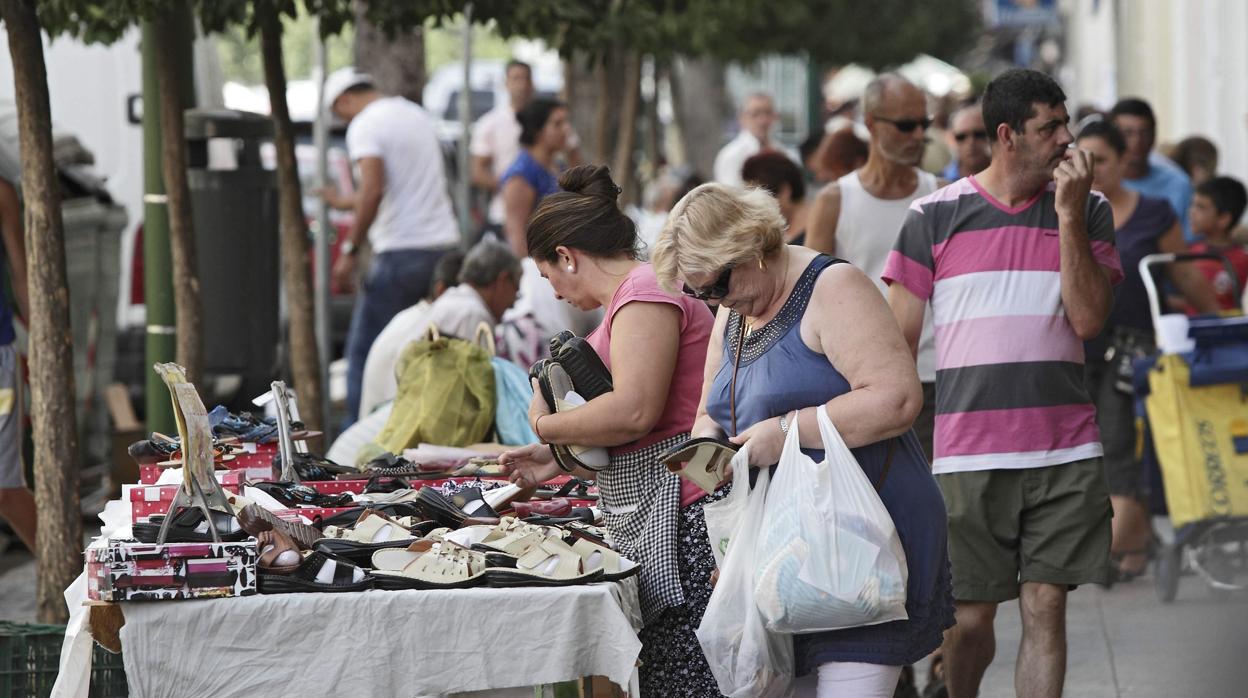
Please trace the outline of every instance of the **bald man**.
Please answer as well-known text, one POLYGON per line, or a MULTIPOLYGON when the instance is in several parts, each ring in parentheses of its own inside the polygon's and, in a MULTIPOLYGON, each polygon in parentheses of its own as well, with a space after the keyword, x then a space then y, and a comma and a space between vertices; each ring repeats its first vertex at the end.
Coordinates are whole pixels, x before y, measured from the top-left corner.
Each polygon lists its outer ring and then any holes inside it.
POLYGON ((745 98, 738 116, 740 132, 720 150, 716 157, 713 169, 714 181, 737 187, 743 186, 742 167, 748 158, 764 150, 775 150, 783 153, 800 166, 800 161, 796 153, 774 140, 771 135, 779 116, 772 97, 766 93, 756 92, 745 98))
MULTIPOLYGON (((868 84, 863 97, 864 120, 870 135, 868 158, 864 166, 825 186, 816 196, 807 227, 806 246, 849 261, 870 277, 886 297, 888 289, 881 278, 886 260, 895 243, 912 201, 934 192, 944 182, 919 168, 927 141, 925 134, 932 121, 927 112, 926 96, 920 89, 898 74, 886 73, 877 77, 868 84)), ((918 370, 924 393, 924 408, 914 426, 930 463, 934 420, 935 347, 928 313, 917 355, 918 370)))

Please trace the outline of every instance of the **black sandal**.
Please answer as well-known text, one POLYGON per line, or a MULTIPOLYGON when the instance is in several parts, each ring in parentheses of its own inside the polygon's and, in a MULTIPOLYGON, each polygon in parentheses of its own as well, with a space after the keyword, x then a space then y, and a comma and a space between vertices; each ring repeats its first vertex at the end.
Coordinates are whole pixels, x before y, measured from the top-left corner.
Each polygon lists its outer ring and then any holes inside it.
MULTIPOLYGON (((175 513, 167 532, 166 543, 205 542, 214 542, 212 533, 204 523, 204 515, 198 507, 182 509, 175 513), (198 530, 202 525, 204 530, 198 530)), ((246 540, 250 535, 240 527, 234 515, 211 509, 211 517, 221 542, 238 542, 246 540), (230 530, 232 522, 236 530, 230 530)), ((140 522, 132 524, 132 534, 136 540, 145 543, 156 543, 163 523, 164 515, 157 515, 149 518, 148 522, 140 522)))

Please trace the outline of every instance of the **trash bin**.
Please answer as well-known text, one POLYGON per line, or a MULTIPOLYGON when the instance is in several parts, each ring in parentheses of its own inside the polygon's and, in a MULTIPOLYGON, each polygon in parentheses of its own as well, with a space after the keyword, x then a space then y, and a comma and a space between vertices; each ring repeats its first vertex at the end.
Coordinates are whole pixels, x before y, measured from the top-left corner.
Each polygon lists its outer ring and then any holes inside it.
POLYGON ((257 114, 230 110, 196 109, 185 112, 185 128, 188 150, 188 180, 192 205, 203 317, 204 375, 218 390, 207 390, 230 402, 240 402, 268 390, 270 382, 278 375, 280 256, 277 179, 275 171, 264 168, 260 147, 274 138, 270 118, 257 114), (223 392, 233 392, 234 401, 223 392))

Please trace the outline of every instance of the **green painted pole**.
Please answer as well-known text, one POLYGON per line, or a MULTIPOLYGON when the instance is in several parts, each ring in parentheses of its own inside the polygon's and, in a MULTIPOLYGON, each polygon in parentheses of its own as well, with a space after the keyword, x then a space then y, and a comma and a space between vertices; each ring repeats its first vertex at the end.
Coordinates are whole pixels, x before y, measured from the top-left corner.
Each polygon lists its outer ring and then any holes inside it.
MULTIPOLYGON (((161 130, 159 114, 159 95, 156 70, 157 46, 154 22, 143 22, 142 27, 144 174, 144 295, 146 310, 146 366, 174 361, 176 353, 175 310, 172 282, 172 268, 166 198, 161 156, 161 130)), ((154 369, 145 372, 145 410, 147 430, 176 435, 176 425, 168 390, 154 369)), ((177 57, 184 76, 182 94, 185 107, 190 108, 195 104, 192 48, 194 37, 193 22, 188 8, 184 5, 178 10, 185 19, 177 24, 185 34, 185 40, 178 43, 186 49, 177 57)))

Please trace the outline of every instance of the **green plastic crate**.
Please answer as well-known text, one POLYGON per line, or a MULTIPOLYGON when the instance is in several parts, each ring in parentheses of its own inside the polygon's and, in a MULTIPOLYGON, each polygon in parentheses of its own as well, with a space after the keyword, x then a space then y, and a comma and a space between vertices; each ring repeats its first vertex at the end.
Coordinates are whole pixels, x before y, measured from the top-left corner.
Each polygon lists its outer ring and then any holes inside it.
MULTIPOLYGON (((46 698, 50 693, 58 673, 65 626, 16 623, 0 620, 0 698, 24 698, 33 697, 46 698)), ((90 694, 91 698, 123 698, 128 695, 125 673, 121 655, 111 653, 96 645, 94 649, 90 694)))

